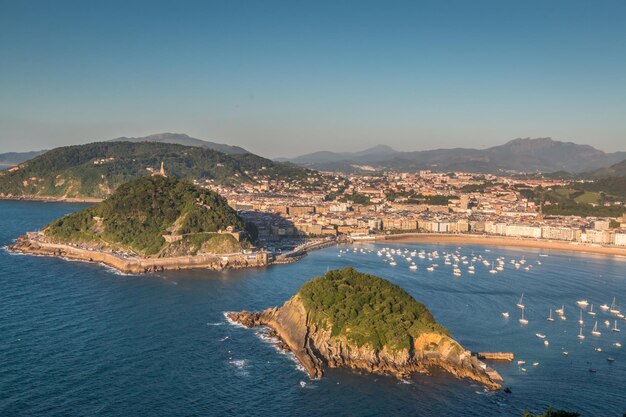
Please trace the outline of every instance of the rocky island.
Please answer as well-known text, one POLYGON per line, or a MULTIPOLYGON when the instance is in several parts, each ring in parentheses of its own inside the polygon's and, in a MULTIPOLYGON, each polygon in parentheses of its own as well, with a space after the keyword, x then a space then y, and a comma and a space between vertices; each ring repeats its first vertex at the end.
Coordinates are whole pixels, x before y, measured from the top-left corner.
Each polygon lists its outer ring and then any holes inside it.
POLYGON ((280 341, 279 346, 294 353, 311 378, 322 377, 325 368, 347 367, 379 374, 391 374, 399 378, 405 378, 416 373, 428 373, 431 369, 440 368, 460 378, 466 378, 480 383, 493 390, 500 388, 501 376, 475 357, 451 337, 447 329, 436 322, 427 308, 413 298, 401 288, 379 277, 361 273, 350 267, 339 270, 333 270, 304 284, 297 293, 282 306, 271 308, 261 312, 239 312, 227 313, 228 318, 246 327, 267 326, 280 341))
POLYGON ((267 253, 252 251, 252 233, 244 222, 219 194, 196 186, 191 182, 166 176, 162 174, 139 178, 122 185, 107 199, 97 204, 54 221, 39 232, 27 234, 18 238, 9 249, 17 252, 41 255, 59 256, 71 259, 104 263, 123 272, 136 273, 173 269, 206 268, 214 269, 235 268, 267 265, 267 253))

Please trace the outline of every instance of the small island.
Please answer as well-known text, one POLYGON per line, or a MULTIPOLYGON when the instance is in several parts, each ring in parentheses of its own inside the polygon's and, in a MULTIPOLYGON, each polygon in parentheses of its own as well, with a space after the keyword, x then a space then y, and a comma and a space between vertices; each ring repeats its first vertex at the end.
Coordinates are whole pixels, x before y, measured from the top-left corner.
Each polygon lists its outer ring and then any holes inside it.
POLYGON ((436 322, 429 310, 401 288, 381 278, 360 272, 349 267, 339 270, 333 270, 304 284, 297 293, 281 307, 274 307, 261 312, 238 312, 226 313, 229 319, 246 327, 267 326, 272 334, 280 340, 279 346, 293 353, 312 378, 322 377, 325 368, 347 367, 379 374, 391 374, 399 378, 406 378, 415 373, 427 373, 434 368, 440 368, 460 378, 466 378, 480 383, 492 390, 500 388, 501 376, 475 357, 451 337, 448 330, 436 322))
POLYGON ((175 269, 208 268, 217 270, 268 265, 268 253, 254 251, 252 246, 253 232, 219 194, 196 186, 191 182, 166 176, 162 168, 161 173, 137 179, 122 185, 107 199, 97 204, 54 221, 38 232, 32 232, 18 238, 9 249, 21 253, 58 256, 70 259, 102 263, 127 273, 137 273, 175 269))

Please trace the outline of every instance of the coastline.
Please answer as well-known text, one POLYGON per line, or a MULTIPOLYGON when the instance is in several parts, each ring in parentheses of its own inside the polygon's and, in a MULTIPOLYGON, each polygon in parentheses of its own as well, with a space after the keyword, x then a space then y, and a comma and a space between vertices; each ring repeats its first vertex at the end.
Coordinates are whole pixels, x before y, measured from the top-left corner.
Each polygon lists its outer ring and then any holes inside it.
POLYGON ((581 252, 626 257, 626 248, 611 246, 595 246, 585 243, 524 238, 518 238, 499 236, 468 234, 455 234, 408 233, 404 234, 386 235, 380 238, 376 237, 376 242, 380 243, 385 241, 394 242, 421 243, 419 242, 438 243, 469 244, 486 246, 521 247, 540 249, 545 249, 562 251, 581 252))
POLYGON ((412 341, 412 348, 396 352, 386 349, 376 350, 366 345, 360 347, 341 337, 333 337, 330 330, 321 328, 313 323, 298 294, 279 307, 274 307, 258 312, 228 312, 224 315, 230 323, 247 328, 266 327, 270 336, 276 339, 278 348, 293 353, 296 359, 312 380, 323 377, 326 368, 349 368, 374 374, 389 374, 401 380, 411 377, 415 374, 429 374, 433 368, 438 368, 460 379, 468 379, 481 384, 490 390, 500 390, 503 379, 501 375, 462 347, 451 337, 435 333, 424 333, 412 341))
POLYGON ((258 256, 261 254, 216 254, 194 255, 165 258, 155 258, 123 257, 112 253, 93 250, 93 251, 63 244, 45 242, 33 240, 25 236, 21 236, 12 244, 7 246, 8 251, 19 254, 55 257, 68 260, 103 264, 125 274, 136 274, 172 270, 195 269, 206 269, 218 271, 229 269, 235 269, 257 267, 264 267, 270 264, 267 256, 258 256))
POLYGON ((0 196, 0 200, 24 201, 45 202, 51 202, 74 203, 98 203, 103 201, 105 199, 98 198, 94 198, 86 197, 82 198, 66 197, 52 197, 44 196, 26 195, 21 196, 0 196))

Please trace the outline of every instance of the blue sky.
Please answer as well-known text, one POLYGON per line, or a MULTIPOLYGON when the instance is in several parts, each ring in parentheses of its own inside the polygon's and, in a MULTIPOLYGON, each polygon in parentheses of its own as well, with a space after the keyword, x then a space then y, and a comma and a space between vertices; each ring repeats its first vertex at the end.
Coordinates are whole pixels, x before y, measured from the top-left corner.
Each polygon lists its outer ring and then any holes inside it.
POLYGON ((265 156, 289 156, 322 149, 344 151, 384 143, 403 151, 462 146, 483 148, 518 137, 545 137, 590 144, 607 151, 626 149, 626 1, 399 1, 144 1, 34 1, 0 0, 0 151, 39 149, 122 136, 140 136, 165 131, 182 132, 198 138, 239 145, 265 156))

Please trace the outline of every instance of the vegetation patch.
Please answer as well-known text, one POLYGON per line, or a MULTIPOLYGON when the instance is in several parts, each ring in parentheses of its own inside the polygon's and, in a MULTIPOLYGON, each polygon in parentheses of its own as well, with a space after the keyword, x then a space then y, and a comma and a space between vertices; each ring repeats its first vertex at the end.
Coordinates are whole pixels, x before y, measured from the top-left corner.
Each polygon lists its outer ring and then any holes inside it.
POLYGON ((379 277, 358 272, 353 268, 348 267, 343 269, 331 271, 304 284, 298 292, 313 322, 323 328, 330 328, 332 336, 343 336, 360 346, 369 345, 377 351, 385 347, 392 351, 411 349, 413 339, 423 333, 430 332, 449 335, 448 330, 436 322, 427 308, 417 301, 401 288, 379 277))
MULTIPOLYGON (((46 235, 65 242, 77 242, 97 238, 112 245, 121 245, 145 255, 153 255, 159 253, 166 245, 165 235, 180 235, 183 239, 179 246, 186 242, 199 250, 202 245, 207 245, 217 232, 231 226, 238 230, 245 232, 244 222, 219 194, 198 187, 187 181, 180 181, 171 177, 154 176, 141 178, 123 185, 108 199, 96 205, 81 211, 73 213, 51 223, 45 230, 46 235)), ((236 246, 231 242, 236 240, 232 235, 226 235, 207 247, 230 249, 236 246)), ((244 242, 249 243, 244 232, 244 242)))

